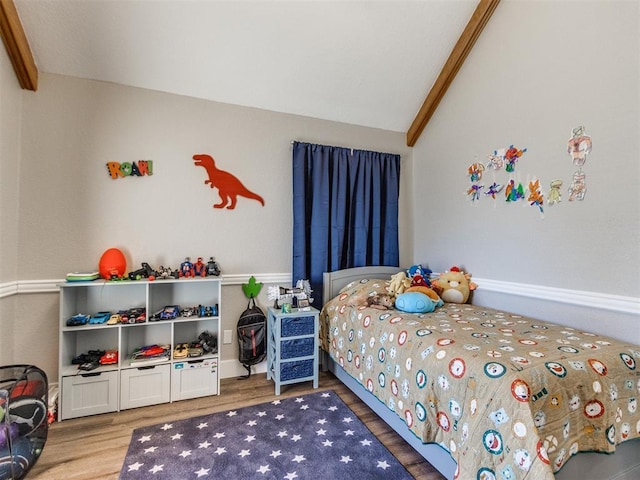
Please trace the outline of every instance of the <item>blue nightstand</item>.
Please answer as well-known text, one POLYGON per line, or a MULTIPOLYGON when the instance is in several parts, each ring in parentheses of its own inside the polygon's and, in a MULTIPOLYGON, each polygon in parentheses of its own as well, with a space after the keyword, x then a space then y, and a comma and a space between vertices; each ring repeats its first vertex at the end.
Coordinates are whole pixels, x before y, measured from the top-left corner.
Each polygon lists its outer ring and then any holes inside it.
POLYGON ((313 387, 318 388, 319 342, 319 311, 313 307, 307 311, 300 311, 294 308, 291 313, 282 313, 280 309, 268 307, 268 338, 267 379, 273 379, 275 383, 275 394, 280 395, 280 386, 305 381, 313 381, 313 387))

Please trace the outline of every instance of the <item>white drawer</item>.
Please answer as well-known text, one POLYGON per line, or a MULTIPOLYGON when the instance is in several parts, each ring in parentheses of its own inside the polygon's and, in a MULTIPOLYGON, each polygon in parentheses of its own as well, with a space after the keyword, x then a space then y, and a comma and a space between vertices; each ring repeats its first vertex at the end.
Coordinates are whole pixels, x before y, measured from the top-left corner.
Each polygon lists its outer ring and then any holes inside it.
POLYGON ((127 409, 169 402, 170 398, 170 364, 163 364, 161 365, 154 365, 125 369, 121 371, 121 382, 120 409, 127 409))
POLYGON ((61 404, 61 420, 90 415, 118 411, 118 371, 109 371, 107 372, 91 372, 64 377, 62 381, 61 404))
POLYGON ((210 358, 208 359, 194 360, 174 363, 171 374, 171 401, 181 400, 209 395, 214 395, 218 393, 218 362, 217 358, 210 358))

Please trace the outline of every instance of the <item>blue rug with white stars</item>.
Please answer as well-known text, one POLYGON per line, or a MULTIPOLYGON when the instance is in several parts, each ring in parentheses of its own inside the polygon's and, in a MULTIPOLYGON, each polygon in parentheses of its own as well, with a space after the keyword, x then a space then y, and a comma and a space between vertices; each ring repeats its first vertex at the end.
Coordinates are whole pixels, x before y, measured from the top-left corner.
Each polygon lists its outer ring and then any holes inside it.
POLYGON ((147 427, 135 429, 120 475, 120 480, 151 479, 281 479, 285 480, 304 479, 389 479, 400 480, 413 478, 391 453, 377 439, 340 398, 334 391, 326 391, 295 397, 279 399, 275 401, 214 414, 147 427))

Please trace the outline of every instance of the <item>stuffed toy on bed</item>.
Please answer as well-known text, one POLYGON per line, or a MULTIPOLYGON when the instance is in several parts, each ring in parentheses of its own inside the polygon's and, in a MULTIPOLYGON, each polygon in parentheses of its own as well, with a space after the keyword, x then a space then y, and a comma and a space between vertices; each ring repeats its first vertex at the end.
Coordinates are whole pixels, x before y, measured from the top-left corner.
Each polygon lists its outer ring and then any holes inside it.
POLYGON ((441 274, 437 279, 433 281, 433 285, 440 298, 446 302, 453 303, 463 304, 467 302, 470 296, 470 292, 476 289, 477 285, 471 281, 471 275, 462 271, 459 267, 455 266, 448 271, 441 274))
POLYGON ((398 295, 404 293, 407 288, 411 286, 411 280, 407 276, 404 271, 396 273, 392 276, 390 281, 386 289, 389 294, 394 298, 398 295))
POLYGON ((427 295, 417 291, 412 292, 406 292, 397 296, 395 300, 395 308, 403 312, 410 313, 429 313, 434 311, 438 307, 442 306, 445 303, 439 298, 435 301, 427 295))

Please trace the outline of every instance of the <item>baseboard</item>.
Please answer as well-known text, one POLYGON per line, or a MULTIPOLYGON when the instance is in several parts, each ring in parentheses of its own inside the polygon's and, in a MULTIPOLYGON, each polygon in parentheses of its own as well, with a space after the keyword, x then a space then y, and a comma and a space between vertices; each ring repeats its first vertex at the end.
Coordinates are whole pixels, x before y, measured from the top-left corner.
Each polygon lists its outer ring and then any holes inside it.
MULTIPOLYGON (((233 359, 225 360, 220 361, 219 370, 220 378, 233 378, 247 375, 247 370, 242 366, 237 358, 233 359)), ((251 367, 251 373, 254 374, 266 373, 267 368, 266 367, 267 363, 265 361, 251 367)))

